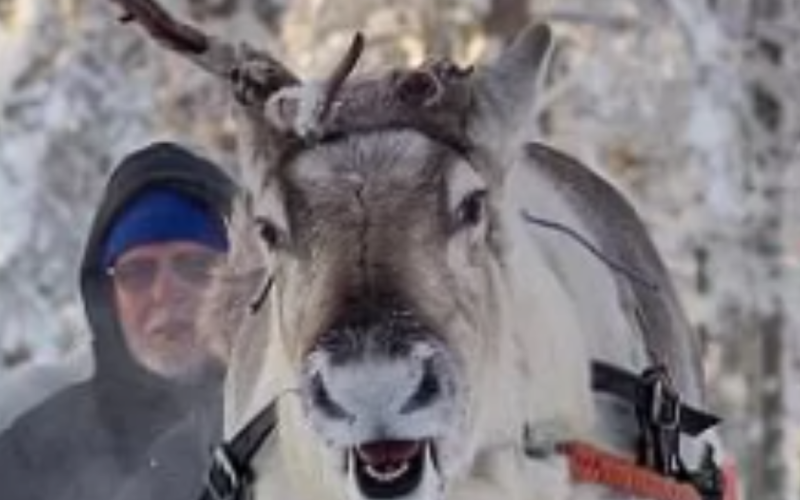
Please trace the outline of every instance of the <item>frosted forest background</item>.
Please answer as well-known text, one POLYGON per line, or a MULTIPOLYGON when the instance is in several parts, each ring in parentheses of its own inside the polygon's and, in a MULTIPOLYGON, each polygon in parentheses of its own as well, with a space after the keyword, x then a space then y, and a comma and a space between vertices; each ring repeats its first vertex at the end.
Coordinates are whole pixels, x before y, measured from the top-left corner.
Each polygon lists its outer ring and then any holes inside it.
MULTIPOLYGON (((303 75, 324 75, 343 52, 356 28, 364 31, 369 41, 361 69, 389 63, 419 63, 429 54, 446 54, 465 64, 490 55, 510 36, 532 19, 549 20, 558 34, 558 46, 537 114, 530 119, 540 138, 576 156, 622 189, 642 214, 677 283, 690 317, 703 336, 712 409, 724 417, 723 438, 737 461, 748 499, 783 500, 800 498, 800 2, 792 0, 337 0, 162 0, 166 6, 214 33, 267 46, 303 75)), ((92 369, 85 326, 77 293, 78 260, 94 209, 109 170, 123 154, 153 139, 183 142, 235 170, 235 138, 226 95, 212 79, 176 57, 159 50, 136 29, 116 23, 120 11, 107 0, 0 0, 0 341, 0 425, 64 380, 85 377, 92 369)))

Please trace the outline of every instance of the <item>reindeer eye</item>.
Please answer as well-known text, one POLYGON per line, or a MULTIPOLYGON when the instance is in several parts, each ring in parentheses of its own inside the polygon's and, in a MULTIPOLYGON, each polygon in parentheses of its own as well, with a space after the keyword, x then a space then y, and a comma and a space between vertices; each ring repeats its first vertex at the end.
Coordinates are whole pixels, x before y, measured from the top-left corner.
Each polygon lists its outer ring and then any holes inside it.
POLYGON ((276 225, 266 218, 262 217, 256 217, 255 223, 259 236, 269 247, 276 247, 280 241, 280 231, 276 225))
POLYGON ((455 215, 455 226, 456 230, 467 227, 473 227, 479 224, 485 217, 487 192, 486 190, 478 190, 469 194, 462 200, 457 209, 455 215))

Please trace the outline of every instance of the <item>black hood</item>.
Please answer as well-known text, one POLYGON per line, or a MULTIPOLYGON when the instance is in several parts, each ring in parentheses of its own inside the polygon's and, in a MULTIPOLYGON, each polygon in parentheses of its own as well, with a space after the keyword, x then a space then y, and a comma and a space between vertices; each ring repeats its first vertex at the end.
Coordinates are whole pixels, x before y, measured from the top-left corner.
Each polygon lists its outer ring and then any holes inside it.
POLYGON ((102 263, 103 246, 110 226, 127 203, 142 191, 155 185, 168 187, 193 196, 204 202, 227 218, 236 189, 232 181, 216 166, 178 146, 167 143, 157 143, 135 152, 123 159, 109 180, 91 228, 80 271, 81 293, 89 324, 92 331, 96 370, 92 383, 97 392, 98 412, 114 434, 121 435, 134 446, 138 442, 146 442, 197 403, 198 398, 211 398, 218 391, 221 377, 216 377, 192 387, 171 381, 148 371, 135 361, 128 349, 118 320, 114 302, 112 284, 102 263))

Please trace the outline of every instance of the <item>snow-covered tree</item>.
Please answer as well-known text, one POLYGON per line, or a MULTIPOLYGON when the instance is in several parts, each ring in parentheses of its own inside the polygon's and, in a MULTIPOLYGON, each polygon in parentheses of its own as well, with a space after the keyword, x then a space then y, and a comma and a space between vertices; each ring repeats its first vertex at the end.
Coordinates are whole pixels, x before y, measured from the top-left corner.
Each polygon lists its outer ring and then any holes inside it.
MULTIPOLYGON (((269 46, 302 74, 324 75, 345 50, 355 29, 363 30, 370 41, 361 66, 364 70, 386 62, 418 63, 429 53, 448 54, 462 62, 475 61, 532 18, 549 19, 560 37, 552 71, 531 129, 607 176, 631 197, 645 218, 677 282, 693 323, 704 333, 712 408, 726 418, 724 433, 727 446, 737 458, 749 498, 784 500, 800 494, 798 467, 800 460, 800 378, 800 308, 793 306, 800 298, 800 87, 800 4, 793 0, 563 0, 350 0, 343 2, 268 0, 161 0, 164 5, 214 33, 269 46)), ((185 142, 234 169, 234 134, 226 98, 214 82, 182 60, 156 49, 138 30, 117 24, 118 9, 107 0, 0 0, 0 204, 4 225, 0 242, 0 375, 28 364, 54 361, 87 345, 77 287, 78 259, 92 213, 109 168, 126 152, 154 138, 185 142)))

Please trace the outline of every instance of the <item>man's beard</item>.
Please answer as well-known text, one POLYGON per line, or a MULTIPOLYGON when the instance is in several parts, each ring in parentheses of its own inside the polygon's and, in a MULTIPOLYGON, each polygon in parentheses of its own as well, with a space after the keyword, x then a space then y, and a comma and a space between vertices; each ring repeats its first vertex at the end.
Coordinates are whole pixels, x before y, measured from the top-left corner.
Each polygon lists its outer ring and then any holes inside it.
POLYGON ((139 342, 140 346, 138 357, 148 370, 153 371, 161 376, 181 385, 191 386, 207 382, 219 377, 222 370, 221 363, 212 356, 206 347, 200 344, 196 330, 196 323, 186 311, 177 310, 162 310, 154 312, 146 323, 139 342))

